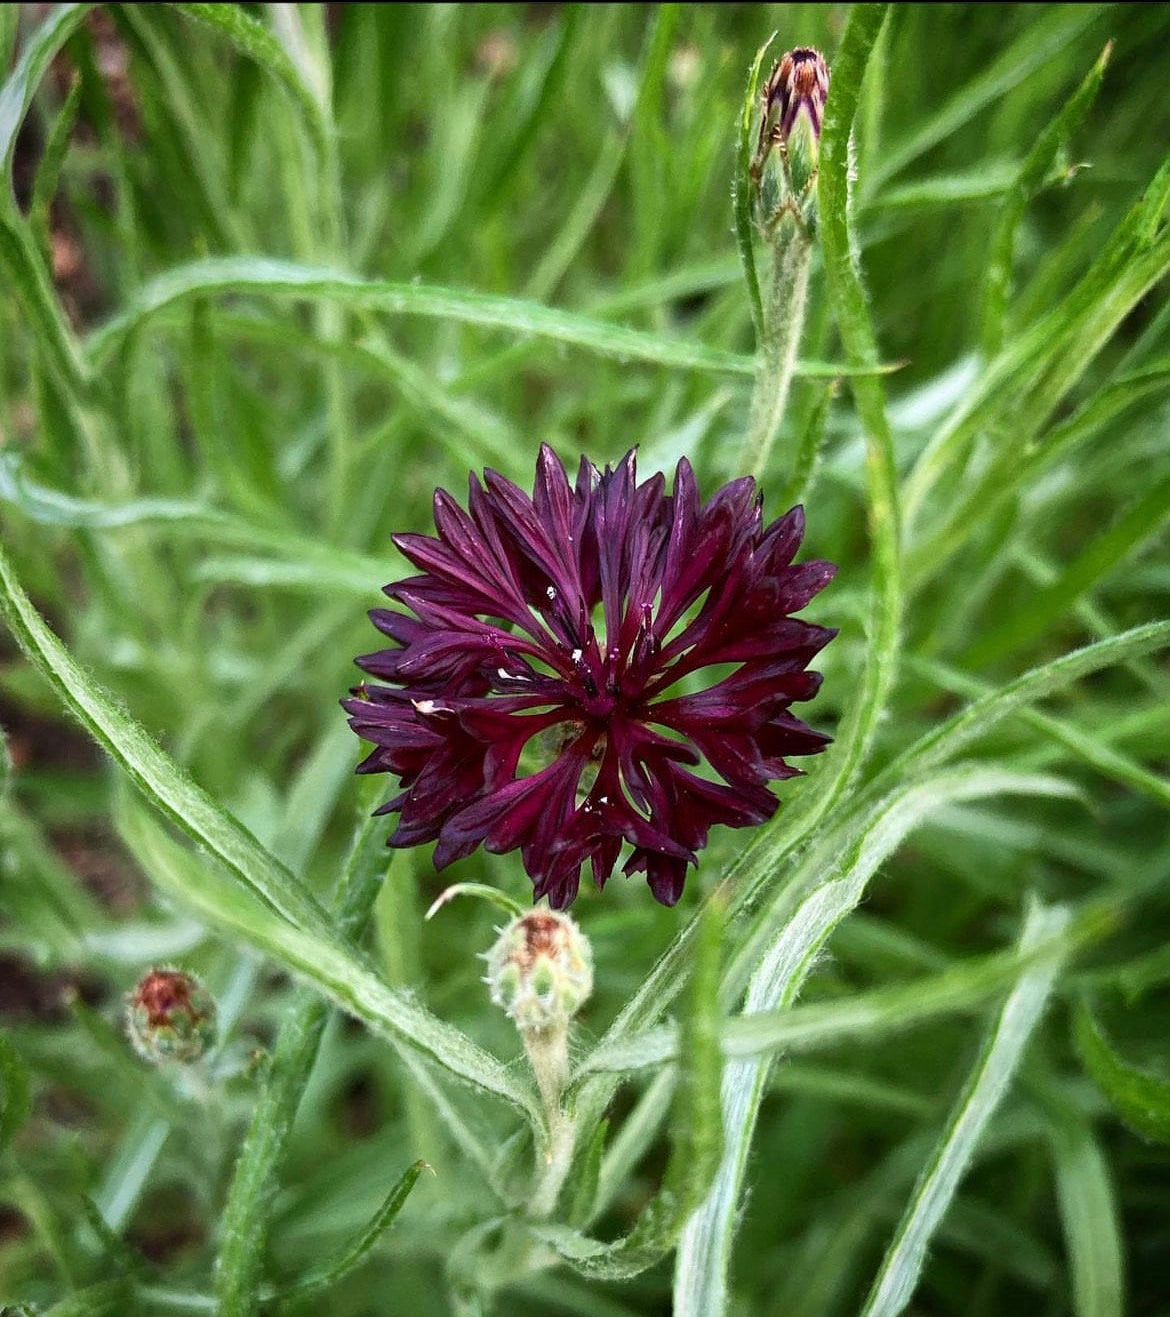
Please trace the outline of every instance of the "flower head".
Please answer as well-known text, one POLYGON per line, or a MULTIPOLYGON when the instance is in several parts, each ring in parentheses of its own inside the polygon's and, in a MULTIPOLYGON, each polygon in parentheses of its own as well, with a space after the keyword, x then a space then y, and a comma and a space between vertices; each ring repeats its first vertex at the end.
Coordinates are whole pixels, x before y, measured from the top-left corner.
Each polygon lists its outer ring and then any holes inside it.
POLYGON ((199 1059, 215 1041, 217 1029, 217 1011, 214 999, 194 975, 172 968, 154 968, 146 973, 126 999, 126 1025, 129 1039, 141 1056, 154 1063, 169 1061, 188 1064, 199 1059))
POLYGON ((566 1026, 592 993, 593 965, 591 946, 570 915, 539 908, 523 914, 506 926, 488 956, 487 982, 493 1003, 501 1006, 521 1031, 553 1029, 566 1026))
POLYGON ((829 68, 822 55, 814 48, 798 47, 785 53, 774 65, 762 91, 763 113, 760 128, 760 147, 768 141, 788 145, 796 135, 798 125, 802 125, 814 144, 819 143, 824 109, 829 87, 829 68))
POLYGON ((471 477, 468 511, 440 488, 433 499, 437 536, 398 535, 394 542, 421 573, 386 587, 385 594, 415 614, 376 608, 370 618, 395 644, 356 661, 381 684, 362 684, 345 703, 353 729, 375 747, 357 771, 398 774, 402 791, 381 808, 401 815, 390 846, 437 841, 434 862, 439 869, 483 846, 494 853, 519 848, 536 895, 563 909, 574 900, 586 860, 601 887, 628 843, 624 873, 644 872, 657 900, 674 905, 713 823, 743 827, 767 820, 778 806, 766 783, 798 774, 785 757, 818 753, 830 739, 792 716, 789 705, 815 695, 821 678, 806 666, 836 632, 793 618, 836 572, 827 561, 792 564, 805 528, 801 507, 765 527, 753 479, 734 480, 703 504, 689 461, 679 462, 671 495, 660 474, 638 484, 634 452, 603 472, 583 458, 574 486, 551 448, 541 447, 532 497, 494 471, 471 477))
POLYGON ((815 222, 815 190, 821 132, 830 79, 829 67, 820 52, 810 47, 798 47, 785 53, 774 65, 761 90, 761 109, 756 148, 749 170, 758 221, 768 237, 783 214, 798 216, 806 225, 815 222))

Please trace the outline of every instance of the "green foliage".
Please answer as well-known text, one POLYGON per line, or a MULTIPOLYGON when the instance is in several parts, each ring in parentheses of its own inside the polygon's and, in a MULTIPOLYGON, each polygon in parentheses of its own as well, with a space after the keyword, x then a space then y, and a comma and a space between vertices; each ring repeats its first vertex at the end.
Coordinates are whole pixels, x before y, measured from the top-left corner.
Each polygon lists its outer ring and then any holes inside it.
POLYGON ((0 1292, 0 1305, 44 1313, 298 1312, 450 1314, 759 1317, 1161 1311, 1169 1113, 1165 1048, 1170 830, 1167 411, 1170 244, 1164 6, 736 6, 174 6, 0 6, 0 1292), (718 830, 678 909, 659 909, 637 880, 584 891, 573 912, 593 946, 596 991, 573 1027, 561 1109, 543 1103, 516 1038, 479 979, 499 912, 472 900, 423 916, 448 886, 518 910, 530 894, 516 857, 479 854, 438 875, 426 849, 387 856, 386 783, 353 779, 359 751, 337 705, 375 641, 364 612, 403 568, 388 536, 427 528, 432 492, 487 464, 524 484, 540 442, 605 463, 635 444, 647 474, 690 456, 705 494, 732 475, 750 437, 769 517, 806 502, 807 554, 841 566, 814 619, 839 628, 810 718, 837 738, 754 833, 718 830), (818 46, 831 64, 805 309, 769 341, 761 274, 773 261, 753 223, 746 176, 768 60, 798 43, 818 46), (222 1042, 183 1073, 141 1065, 122 1037, 122 995, 155 964, 189 967, 217 997, 222 1042))
POLYGON ((1078 1053, 1085 1067, 1120 1117, 1142 1136, 1170 1143, 1170 1080, 1148 1073, 1124 1060, 1113 1048, 1086 1004, 1078 1004, 1075 1016, 1075 1040, 1078 1053))

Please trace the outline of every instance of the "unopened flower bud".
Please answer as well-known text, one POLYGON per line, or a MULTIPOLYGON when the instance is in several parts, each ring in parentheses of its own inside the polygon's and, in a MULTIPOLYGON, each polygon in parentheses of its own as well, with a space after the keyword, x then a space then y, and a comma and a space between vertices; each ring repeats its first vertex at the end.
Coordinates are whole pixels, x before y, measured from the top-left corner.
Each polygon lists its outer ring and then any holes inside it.
POLYGON ((533 909, 514 920, 503 931, 488 957, 487 981, 493 1002, 503 1008, 522 1033, 564 1029, 590 995, 593 982, 592 950, 587 939, 569 915, 548 909, 533 909))
POLYGON ((787 52, 775 63, 763 90, 764 114, 761 132, 767 131, 772 141, 792 146, 800 132, 809 137, 814 151, 819 143, 824 110, 829 86, 829 69, 822 55, 814 48, 800 47, 787 52))
POLYGON ((213 1044, 216 1038, 217 1012, 214 999, 194 975, 171 968, 154 968, 149 971, 126 998, 126 1026, 129 1039, 141 1056, 152 1063, 173 1062, 189 1064, 199 1059, 213 1044))
POLYGON ((819 144, 830 77, 828 65, 818 50, 800 46, 785 53, 773 66, 761 92, 762 107, 756 150, 751 169, 756 198, 758 216, 765 229, 771 229, 786 210, 811 220, 804 212, 811 206, 819 156, 819 144))

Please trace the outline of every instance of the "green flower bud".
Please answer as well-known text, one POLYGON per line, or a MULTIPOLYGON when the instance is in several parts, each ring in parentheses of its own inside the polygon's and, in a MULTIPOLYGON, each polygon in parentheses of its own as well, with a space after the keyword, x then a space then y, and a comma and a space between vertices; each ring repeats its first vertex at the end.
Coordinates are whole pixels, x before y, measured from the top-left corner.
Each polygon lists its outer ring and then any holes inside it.
POLYGON ((790 213, 811 223, 821 132, 830 79, 829 67, 821 54, 813 48, 799 47, 787 52, 775 63, 761 91, 761 112, 756 149, 750 170, 758 221, 767 237, 783 214, 790 213))
POLYGON ((171 968, 154 968, 149 971, 126 998, 126 1028, 130 1042, 143 1058, 155 1064, 171 1061, 186 1064, 196 1061, 215 1043, 217 1028, 217 1012, 214 1000, 194 975, 171 968))
POLYGON ((592 951, 589 942, 569 915, 548 909, 535 909, 524 914, 505 927, 489 955, 486 980, 494 1003, 502 1007, 522 1033, 564 1029, 591 994, 593 981, 592 951))

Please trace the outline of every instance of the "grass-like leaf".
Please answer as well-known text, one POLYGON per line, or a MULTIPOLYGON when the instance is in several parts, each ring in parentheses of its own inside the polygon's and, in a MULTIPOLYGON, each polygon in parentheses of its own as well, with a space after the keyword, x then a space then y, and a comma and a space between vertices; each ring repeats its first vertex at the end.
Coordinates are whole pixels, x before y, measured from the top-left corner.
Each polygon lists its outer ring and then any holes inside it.
POLYGON ((422 1173, 433 1169, 425 1161, 418 1161, 409 1167, 398 1180, 363 1231, 337 1258, 329 1261, 298 1281, 278 1296, 283 1306, 299 1302, 310 1295, 332 1287, 363 1262, 398 1215, 422 1173))
POLYGON ((273 74, 288 91, 301 109, 319 150, 324 151, 332 128, 318 92, 303 76, 280 43, 269 30, 236 5, 197 3, 179 3, 172 6, 179 12, 212 28, 238 49, 273 74))
MULTIPOLYGON (((837 742, 831 781, 825 785, 812 812, 814 819, 826 813, 865 761, 894 680, 899 650, 902 602, 899 495, 892 436, 886 413, 884 391, 876 375, 856 375, 850 380, 866 443, 867 510, 872 548, 872 574, 867 614, 868 650, 860 685, 837 742)), ((818 182, 819 221, 826 281, 837 324, 851 367, 865 369, 877 361, 877 345, 858 265, 852 224, 849 170, 849 141, 868 61, 886 16, 886 5, 855 5, 835 59, 832 86, 825 113, 818 182)))
POLYGON ((1057 1197, 1072 1274, 1073 1311, 1077 1317, 1122 1317, 1126 1310, 1121 1224, 1107 1164, 1101 1147, 1086 1122, 1069 1117, 1060 1121, 1052 1135, 1057 1197))
POLYGON ((1142 1070, 1125 1060, 1118 1054, 1094 1017, 1087 1003, 1080 1002, 1074 1017, 1074 1038, 1078 1054, 1086 1070, 1124 1122, 1144 1137, 1170 1144, 1170 1081, 1142 1070))
POLYGON ((27 1068, 7 1036, 0 1034, 0 1151, 5 1150, 28 1116, 31 1106, 31 1093, 27 1068))
POLYGON ((214 802, 76 662, 43 621, 20 586, 7 555, 0 548, 0 610, 19 645, 58 693, 64 705, 120 766, 144 797, 163 815, 211 852, 242 886, 298 928, 319 935, 330 935, 328 919, 315 898, 231 816, 214 802))
POLYGON ((753 221, 749 168, 753 152, 752 131, 753 121, 759 107, 760 75, 765 55, 775 39, 774 35, 758 49, 748 74, 743 106, 739 116, 737 137, 736 168, 732 188, 736 243, 756 334, 757 345, 762 342, 764 334, 764 311, 755 257, 755 225, 753 221))
POLYGON ((69 3, 56 6, 37 28, 25 46, 18 64, 0 88, 0 159, 6 183, 4 205, 10 204, 8 190, 11 185, 13 157, 18 133, 40 82, 53 58, 95 5, 90 3, 69 3))
MULTIPOLYGON (((568 344, 623 361, 641 361, 673 368, 752 376, 756 370, 754 358, 685 341, 669 339, 534 302, 422 284, 381 282, 327 270, 259 257, 225 257, 202 261, 166 272, 139 291, 129 308, 92 333, 85 346, 95 367, 107 360, 131 331, 170 306, 190 298, 220 293, 261 294, 271 297, 322 301, 339 306, 455 321, 568 344)), ((808 376, 879 375, 895 368, 875 361, 843 365, 824 362, 799 362, 796 373, 808 376)))
MULTIPOLYGON (((917 1286, 926 1253, 988 1123, 1018 1067, 1025 1048, 1048 999, 1060 963, 1050 961, 1025 972, 1000 1011, 980 1057, 901 1218, 862 1311, 864 1317, 895 1317, 907 1307, 917 1286)), ((1035 906, 1029 912, 1020 941, 1020 951, 1027 951, 1043 939, 1054 936, 1066 925, 1069 915, 1065 908, 1035 906)))
POLYGON ((1106 47, 1080 86, 1036 141, 1021 167, 1003 203, 992 240, 983 298, 981 339, 984 354, 989 358, 998 353, 1003 341, 1004 323, 1011 286, 1015 238, 1026 206, 1052 167, 1057 154, 1090 111, 1100 88, 1112 47, 1111 42, 1106 47))

